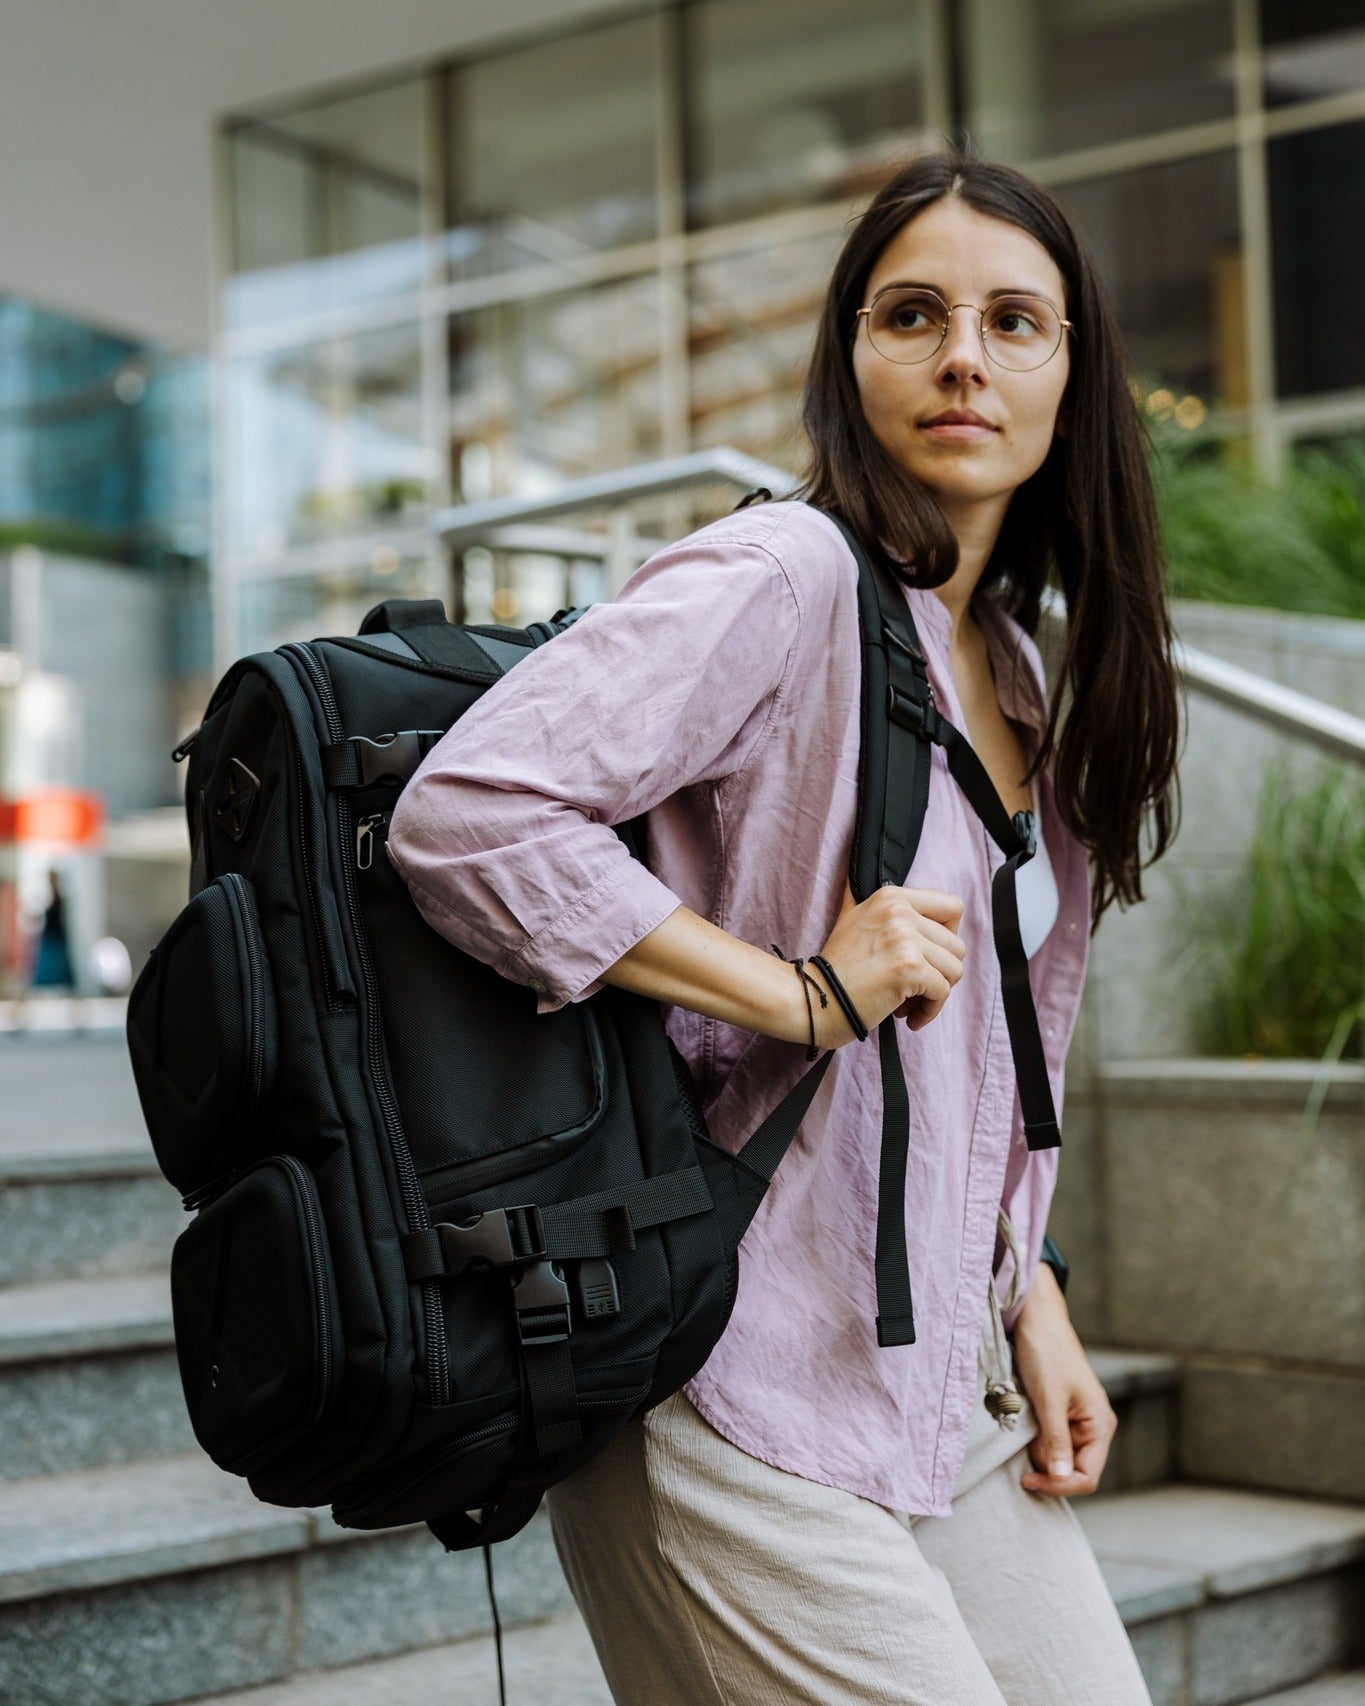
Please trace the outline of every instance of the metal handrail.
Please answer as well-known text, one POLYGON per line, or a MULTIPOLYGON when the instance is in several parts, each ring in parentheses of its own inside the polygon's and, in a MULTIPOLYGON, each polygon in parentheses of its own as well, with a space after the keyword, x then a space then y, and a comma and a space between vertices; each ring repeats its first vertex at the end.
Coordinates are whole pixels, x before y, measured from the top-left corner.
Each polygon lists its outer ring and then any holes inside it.
MULTIPOLYGON (((793 491, 798 483, 790 473, 725 446, 673 458, 665 458, 571 481, 552 493, 532 497, 488 500, 445 509, 433 517, 432 526, 447 546, 458 551, 479 544, 504 542, 515 549, 515 537, 502 530, 592 509, 615 507, 697 486, 720 483, 743 489, 766 487, 775 497, 793 491)), ((1357 764, 1365 764, 1365 719, 1352 715, 1177 640, 1173 660, 1187 687, 1256 721, 1357 764)), ((1065 606, 1058 594, 1049 590, 1042 603, 1045 616, 1064 621, 1065 606)), ((527 532, 527 548, 546 549, 543 537, 527 532)))
POLYGON ((621 505, 702 485, 721 483, 744 489, 766 487, 776 497, 793 490, 798 482, 790 473, 726 447, 637 464, 622 470, 576 479, 550 493, 533 497, 486 500, 443 510, 430 523, 447 547, 458 550, 487 541, 488 534, 507 525, 533 522, 601 507, 621 505))

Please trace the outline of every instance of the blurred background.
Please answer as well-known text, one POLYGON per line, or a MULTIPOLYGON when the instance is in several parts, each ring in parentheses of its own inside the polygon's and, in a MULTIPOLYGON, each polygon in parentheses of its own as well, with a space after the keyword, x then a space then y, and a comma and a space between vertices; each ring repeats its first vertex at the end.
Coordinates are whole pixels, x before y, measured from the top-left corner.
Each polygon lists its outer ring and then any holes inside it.
MULTIPOLYGON (((0 0, 0 1032, 0 1398, 3 1402, 0 1485, 0 1674, 30 1678, 15 1700, 166 1701, 449 1639, 456 1625, 430 1610, 439 1558, 401 1606, 389 1541, 259 1540, 263 1552, 299 1546, 290 1637, 269 1624, 270 1572, 246 1580, 263 1513, 221 1538, 76 1570, 45 1547, 65 1477, 189 1452, 159 1278, 180 1208, 153 1168, 122 1056, 120 995, 185 897, 189 866, 173 749, 234 657, 293 639, 350 630, 384 596, 442 597, 456 621, 522 623, 607 595, 647 549, 736 501, 722 482, 599 506, 567 527, 517 524, 572 480, 723 447, 798 474, 805 458, 795 411, 820 295, 848 222, 899 161, 950 136, 1024 168, 1061 198, 1097 255, 1133 359, 1131 386, 1150 428, 1178 632, 1189 656, 1182 832, 1134 909, 1104 919, 1069 1066, 1065 1159, 1051 1228, 1073 1260, 1072 1312, 1125 1419, 1124 1445, 1090 1523, 1160 1706, 1254 1699, 1365 1657, 1365 343, 1365 6, 1357 0, 694 0, 662 4, 360 0, 0 0), (207 1622, 192 1673, 152 1644, 116 1671, 141 1625, 126 1584, 187 1568, 213 1577, 212 1618, 267 1619, 222 1662, 207 1622), (68 1695, 56 1676, 98 1626, 107 1665, 68 1695)), ((529 1617, 564 1603, 527 1577, 513 1602, 529 1617)), ((1358 1691, 1294 1697, 1299 1706, 1365 1701, 1358 1691)))

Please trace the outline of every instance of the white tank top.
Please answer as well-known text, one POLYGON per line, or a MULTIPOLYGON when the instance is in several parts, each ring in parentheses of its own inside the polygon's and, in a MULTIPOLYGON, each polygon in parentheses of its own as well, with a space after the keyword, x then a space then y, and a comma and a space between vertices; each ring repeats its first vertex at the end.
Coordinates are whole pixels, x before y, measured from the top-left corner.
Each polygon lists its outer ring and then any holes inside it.
POLYGON ((1034 856, 1016 872, 1016 892, 1022 941, 1026 955, 1031 958, 1048 935, 1057 918, 1059 899, 1055 876, 1039 822, 1034 856))

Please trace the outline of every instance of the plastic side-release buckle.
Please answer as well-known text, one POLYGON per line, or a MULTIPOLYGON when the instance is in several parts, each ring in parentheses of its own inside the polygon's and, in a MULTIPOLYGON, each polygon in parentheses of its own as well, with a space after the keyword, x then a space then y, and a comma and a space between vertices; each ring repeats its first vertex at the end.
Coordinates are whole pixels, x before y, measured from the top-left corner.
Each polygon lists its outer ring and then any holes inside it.
POLYGON ((456 1276, 473 1263, 482 1263, 496 1267, 508 1267, 534 1262, 543 1262, 547 1254, 544 1228, 539 1209, 534 1205, 520 1205, 512 1207, 488 1210, 456 1223, 442 1222, 433 1229, 439 1237, 447 1275, 456 1276))
POLYGON ((553 1344, 568 1339, 571 1331, 570 1296, 568 1287, 556 1265, 546 1260, 528 1266, 512 1286, 520 1342, 523 1347, 553 1344))
POLYGON ((442 736, 440 730, 404 730, 376 739, 361 736, 351 737, 351 744, 355 752, 361 787, 368 787, 385 782, 405 784, 413 775, 426 755, 442 736))

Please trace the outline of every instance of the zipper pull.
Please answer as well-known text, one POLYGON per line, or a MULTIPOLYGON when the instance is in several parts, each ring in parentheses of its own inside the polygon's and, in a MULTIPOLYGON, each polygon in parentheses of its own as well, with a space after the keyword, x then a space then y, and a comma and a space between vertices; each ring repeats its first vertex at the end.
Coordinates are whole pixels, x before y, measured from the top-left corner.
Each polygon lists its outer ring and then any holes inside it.
POLYGON ((386 821, 387 814, 380 813, 369 815, 358 822, 356 829, 356 863, 359 870, 369 870, 373 862, 373 840, 375 830, 386 821))
POLYGON ((171 756, 174 763, 179 764, 189 755, 196 743, 201 732, 201 728, 196 727, 173 749, 171 756))

